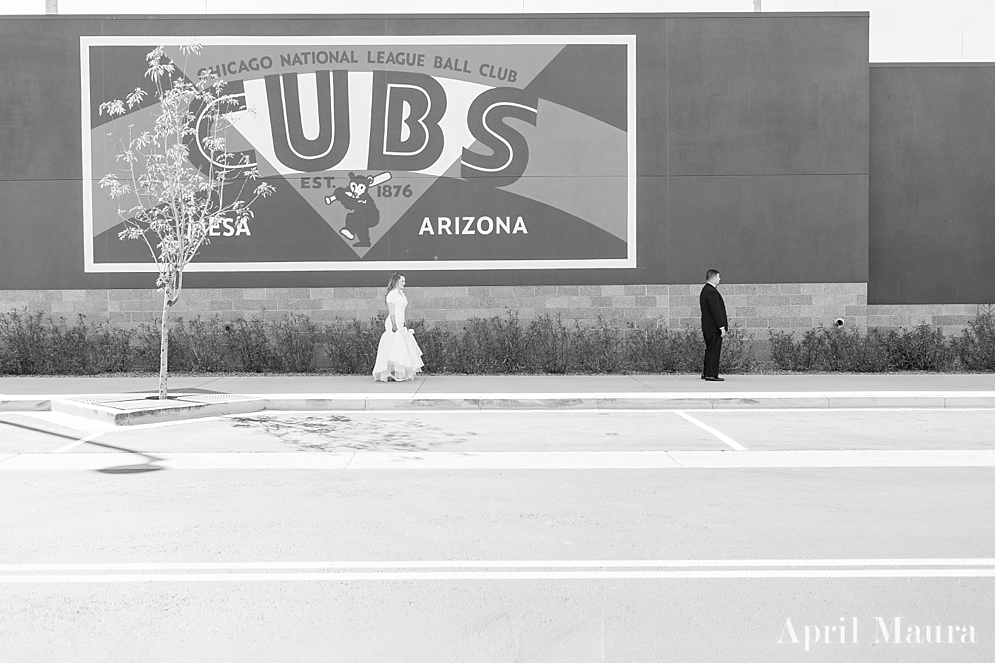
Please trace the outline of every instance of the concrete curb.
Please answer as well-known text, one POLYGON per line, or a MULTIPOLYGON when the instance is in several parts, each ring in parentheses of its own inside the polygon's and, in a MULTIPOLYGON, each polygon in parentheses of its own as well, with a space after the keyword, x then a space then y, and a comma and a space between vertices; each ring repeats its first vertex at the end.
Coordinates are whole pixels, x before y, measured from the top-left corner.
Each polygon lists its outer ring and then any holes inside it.
POLYGON ((0 412, 50 411, 51 407, 51 399, 46 397, 2 397, 0 400, 0 412))
POLYGON ((144 408, 120 409, 86 401, 58 398, 51 401, 51 411, 82 417, 117 426, 124 426, 163 422, 189 420, 208 417, 257 412, 265 408, 262 400, 241 398, 231 401, 221 401, 213 403, 170 403, 169 405, 144 408))
POLYGON ((267 411, 382 411, 411 412, 437 410, 489 411, 512 410, 684 410, 751 409, 930 408, 940 409, 963 408, 995 409, 995 392, 941 391, 929 392, 851 392, 688 393, 518 394, 427 394, 409 395, 375 394, 318 394, 214 395, 209 398, 189 395, 162 405, 155 401, 143 404, 144 397, 133 394, 50 397, 36 396, 0 397, 0 412, 33 411, 53 411, 89 419, 116 426, 125 426, 267 411))

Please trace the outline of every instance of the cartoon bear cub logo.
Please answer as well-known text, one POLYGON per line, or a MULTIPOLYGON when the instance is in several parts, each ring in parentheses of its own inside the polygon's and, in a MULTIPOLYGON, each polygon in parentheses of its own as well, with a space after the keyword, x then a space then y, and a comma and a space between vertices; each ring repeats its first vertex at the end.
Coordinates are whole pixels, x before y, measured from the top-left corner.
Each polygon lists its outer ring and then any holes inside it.
POLYGON ((370 229, 378 225, 380 218, 380 213, 373 198, 369 194, 369 189, 390 179, 391 175, 388 171, 373 177, 357 175, 350 171, 348 189, 337 187, 332 195, 325 198, 326 205, 338 201, 349 211, 346 217, 344 227, 338 232, 349 241, 359 239, 353 246, 358 247, 371 247, 370 229))

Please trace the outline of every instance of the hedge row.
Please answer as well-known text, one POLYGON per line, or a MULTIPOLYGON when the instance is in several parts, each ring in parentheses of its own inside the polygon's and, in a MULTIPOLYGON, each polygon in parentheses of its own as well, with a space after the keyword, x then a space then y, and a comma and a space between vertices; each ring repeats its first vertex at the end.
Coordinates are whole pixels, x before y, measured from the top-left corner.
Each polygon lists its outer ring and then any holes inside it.
POLYGON ((791 333, 770 331, 770 356, 776 366, 782 370, 801 371, 879 372, 909 370, 932 371, 995 371, 995 311, 989 306, 963 329, 959 336, 948 337, 940 330, 922 324, 912 329, 868 329, 866 333, 834 327, 807 330, 797 342, 791 333))
MULTIPOLYGON (((458 330, 416 322, 411 326, 422 349, 427 373, 486 374, 557 374, 692 373, 700 371, 704 345, 698 329, 669 330, 661 327, 617 326, 603 319, 587 326, 546 315, 524 322, 512 311, 504 316, 471 319, 458 330)), ((171 372, 325 372, 362 375, 370 373, 383 326, 383 316, 364 322, 343 319, 320 325, 297 313, 273 322, 257 319, 177 319, 170 329, 169 365, 171 372)), ((871 330, 813 329, 796 341, 792 333, 770 332, 770 357, 778 369, 797 371, 995 370, 995 313, 989 308, 970 323, 959 337, 947 337, 939 330, 923 326, 908 330, 871 330)), ((19 310, 0 315, 0 374, 88 374, 158 371, 159 331, 158 323, 127 330, 89 322, 81 315, 71 323, 19 310)), ((755 367, 755 340, 736 327, 724 340, 721 372, 747 372, 755 367)))

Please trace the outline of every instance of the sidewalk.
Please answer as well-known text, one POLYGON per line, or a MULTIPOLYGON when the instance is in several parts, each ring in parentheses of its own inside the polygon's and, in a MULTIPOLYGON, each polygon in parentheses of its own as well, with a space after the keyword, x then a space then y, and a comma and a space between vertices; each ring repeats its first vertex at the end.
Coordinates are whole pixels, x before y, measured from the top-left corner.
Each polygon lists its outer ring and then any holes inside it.
POLYGON ((995 408, 995 374, 824 374, 820 375, 727 375, 725 383, 706 382, 690 375, 524 376, 424 376, 405 383, 377 383, 367 376, 177 376, 169 379, 170 400, 165 403, 147 398, 156 394, 157 377, 0 377, 0 411, 58 411, 123 425, 272 410, 295 410, 554 409, 612 409, 827 408, 908 407, 949 408, 995 408))

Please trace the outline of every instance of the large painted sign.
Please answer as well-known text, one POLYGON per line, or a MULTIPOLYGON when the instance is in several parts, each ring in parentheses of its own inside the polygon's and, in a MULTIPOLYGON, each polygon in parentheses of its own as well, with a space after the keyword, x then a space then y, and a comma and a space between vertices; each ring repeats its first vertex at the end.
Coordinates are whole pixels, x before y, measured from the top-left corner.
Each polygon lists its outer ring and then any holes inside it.
MULTIPOLYGON (((154 97, 125 115, 113 118, 97 113, 100 104, 151 84, 144 75, 146 53, 160 44, 180 73, 193 81, 205 73, 223 78, 238 99, 237 119, 226 148, 256 165, 262 178, 276 187, 276 195, 258 203, 250 223, 221 225, 190 271, 340 271, 399 269, 462 270, 636 267, 636 84, 634 35, 536 36, 306 37, 81 37, 84 230, 85 270, 98 273, 155 271, 144 242, 120 241, 117 206, 97 184, 103 175, 118 170, 113 136, 151 126, 157 111, 154 97), (202 46, 199 54, 184 55, 182 46, 194 41, 202 46)), ((208 159, 195 140, 191 148, 191 165, 206 169, 208 159)))

